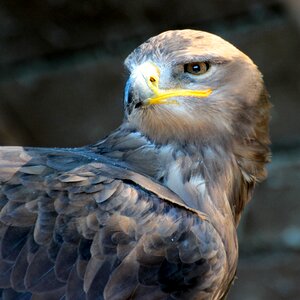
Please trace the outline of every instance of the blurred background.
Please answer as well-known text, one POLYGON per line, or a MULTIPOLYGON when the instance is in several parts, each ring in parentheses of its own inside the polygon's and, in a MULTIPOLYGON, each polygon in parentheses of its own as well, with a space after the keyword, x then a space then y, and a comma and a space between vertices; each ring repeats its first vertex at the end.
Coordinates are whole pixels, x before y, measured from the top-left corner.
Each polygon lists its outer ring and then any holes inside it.
POLYGON ((300 99, 300 0, 201 0, 145 1, 97 0, 1 0, 0 5, 0 145, 60 146, 78 146, 97 141, 119 125, 122 119, 123 86, 126 78, 122 62, 128 53, 149 37, 169 29, 191 28, 205 30, 219 35, 233 43, 252 58, 262 71, 273 104, 271 129, 273 161, 269 166, 269 179, 259 186, 252 201, 246 211, 239 229, 240 249, 240 260, 237 279, 228 300, 300 299, 300 99))

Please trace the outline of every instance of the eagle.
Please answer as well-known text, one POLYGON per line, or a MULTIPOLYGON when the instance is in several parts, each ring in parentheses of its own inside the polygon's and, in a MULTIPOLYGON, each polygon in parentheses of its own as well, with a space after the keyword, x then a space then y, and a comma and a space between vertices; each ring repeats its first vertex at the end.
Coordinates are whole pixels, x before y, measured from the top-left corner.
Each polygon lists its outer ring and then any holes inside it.
POLYGON ((237 227, 244 207, 250 199, 255 185, 266 177, 266 164, 270 159, 269 138, 268 134, 270 102, 260 71, 250 58, 228 42, 217 36, 206 32, 188 29, 167 31, 151 38, 134 50, 124 62, 129 72, 124 94, 124 119, 121 125, 105 138, 93 144, 75 148, 44 148, 12 146, 0 147, 0 275, 1 299, 31 300, 86 299, 124 300, 129 299, 224 299, 235 277, 238 257, 237 227))

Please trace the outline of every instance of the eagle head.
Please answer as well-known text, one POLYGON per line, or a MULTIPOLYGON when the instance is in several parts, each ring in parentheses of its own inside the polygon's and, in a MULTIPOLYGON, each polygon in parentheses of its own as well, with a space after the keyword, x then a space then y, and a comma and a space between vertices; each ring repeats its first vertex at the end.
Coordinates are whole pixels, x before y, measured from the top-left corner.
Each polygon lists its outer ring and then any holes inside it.
POLYGON ((220 138, 225 139, 237 136, 250 137, 257 134, 258 126, 267 126, 268 120, 261 120, 262 116, 266 116, 263 110, 269 106, 261 74, 251 59, 231 44, 217 36, 206 32, 193 30, 175 30, 165 32, 151 38, 133 51, 125 60, 125 64, 130 73, 125 90, 125 117, 130 125, 157 143, 189 143, 206 142, 220 138))

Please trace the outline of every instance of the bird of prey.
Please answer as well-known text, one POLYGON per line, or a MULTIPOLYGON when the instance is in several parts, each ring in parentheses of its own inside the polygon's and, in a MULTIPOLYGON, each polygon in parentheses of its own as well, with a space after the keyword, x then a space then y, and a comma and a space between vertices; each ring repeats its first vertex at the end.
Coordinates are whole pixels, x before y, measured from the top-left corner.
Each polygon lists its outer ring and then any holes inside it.
POLYGON ((151 38, 133 51, 124 62, 130 74, 125 88, 124 105, 125 114, 123 124, 104 139, 92 145, 71 148, 0 147, 0 237, 0 284, 3 299, 65 299, 114 300, 137 299, 224 299, 235 276, 237 266, 238 248, 236 230, 243 208, 250 198, 255 184, 266 177, 265 165, 270 158, 268 129, 270 104, 261 74, 251 59, 232 45, 216 35, 196 30, 176 30, 165 32, 151 38))

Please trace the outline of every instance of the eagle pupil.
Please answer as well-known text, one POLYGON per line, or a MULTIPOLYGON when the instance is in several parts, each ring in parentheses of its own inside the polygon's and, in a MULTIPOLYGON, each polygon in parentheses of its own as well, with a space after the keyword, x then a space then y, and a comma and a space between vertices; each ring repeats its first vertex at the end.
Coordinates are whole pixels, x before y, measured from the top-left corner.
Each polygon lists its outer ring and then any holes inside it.
POLYGON ((193 65, 192 69, 194 73, 196 73, 200 72, 201 68, 198 64, 194 64, 196 65, 193 65))

